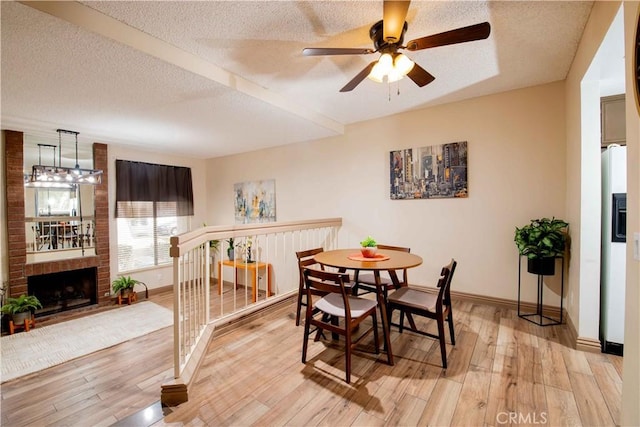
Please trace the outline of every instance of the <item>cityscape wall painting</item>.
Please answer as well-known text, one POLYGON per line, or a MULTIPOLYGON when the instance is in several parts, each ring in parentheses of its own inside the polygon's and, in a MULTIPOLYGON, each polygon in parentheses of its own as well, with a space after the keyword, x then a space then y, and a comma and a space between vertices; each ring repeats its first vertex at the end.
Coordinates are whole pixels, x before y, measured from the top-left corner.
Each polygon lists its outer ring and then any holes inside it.
POLYGON ((234 184, 234 200, 235 224, 276 222, 275 195, 275 180, 263 180, 257 181, 238 183, 234 184))
POLYGON ((390 196, 391 200, 412 199, 451 198, 455 197, 464 198, 468 197, 467 169, 467 141, 393 151, 390 152, 390 196))

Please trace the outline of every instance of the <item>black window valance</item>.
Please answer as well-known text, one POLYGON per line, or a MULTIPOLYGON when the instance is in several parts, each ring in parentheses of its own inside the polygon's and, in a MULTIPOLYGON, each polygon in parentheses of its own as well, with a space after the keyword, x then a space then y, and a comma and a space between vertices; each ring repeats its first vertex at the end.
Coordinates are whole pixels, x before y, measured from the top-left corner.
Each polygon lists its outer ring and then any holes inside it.
MULTIPOLYGON (((122 160, 116 160, 116 217, 145 217, 145 209, 140 209, 138 204, 130 202, 153 202, 157 205, 166 207, 158 211, 166 212, 165 216, 190 216, 194 215, 193 206, 193 196, 191 168, 122 160)), ((157 211, 155 216, 164 216, 157 211)))

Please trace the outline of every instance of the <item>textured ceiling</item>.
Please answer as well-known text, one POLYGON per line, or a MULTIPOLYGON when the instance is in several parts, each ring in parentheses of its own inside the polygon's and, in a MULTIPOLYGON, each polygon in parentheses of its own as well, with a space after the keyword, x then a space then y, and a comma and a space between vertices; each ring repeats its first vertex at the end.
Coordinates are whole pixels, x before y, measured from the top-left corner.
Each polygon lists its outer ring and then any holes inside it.
POLYGON ((303 47, 373 47, 368 35, 370 26, 382 18, 382 1, 204 1, 36 2, 1 2, 1 87, 2 127, 53 138, 57 127, 79 131, 81 142, 98 141, 178 153, 196 157, 213 157, 342 134, 346 125, 424 107, 565 79, 593 2, 508 1, 492 2, 413 1, 408 11, 405 41, 485 21, 492 23, 489 39, 406 53, 437 79, 421 89, 407 78, 391 86, 366 80, 350 93, 339 93, 339 89, 379 55, 304 57, 300 54, 303 47))

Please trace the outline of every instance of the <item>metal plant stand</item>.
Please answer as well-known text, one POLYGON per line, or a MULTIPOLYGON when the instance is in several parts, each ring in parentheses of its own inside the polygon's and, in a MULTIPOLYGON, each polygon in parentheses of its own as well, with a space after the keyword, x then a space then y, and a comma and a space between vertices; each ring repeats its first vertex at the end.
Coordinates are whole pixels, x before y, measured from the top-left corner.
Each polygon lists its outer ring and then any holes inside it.
POLYGON ((532 313, 523 313, 521 309, 521 285, 522 255, 519 256, 518 281, 518 316, 540 326, 546 326, 559 325, 563 323, 563 306, 564 284, 564 257, 555 257, 561 259, 561 280, 560 307, 559 318, 555 318, 544 314, 543 298, 544 280, 544 275, 538 274, 537 277, 537 293, 536 310, 532 313))

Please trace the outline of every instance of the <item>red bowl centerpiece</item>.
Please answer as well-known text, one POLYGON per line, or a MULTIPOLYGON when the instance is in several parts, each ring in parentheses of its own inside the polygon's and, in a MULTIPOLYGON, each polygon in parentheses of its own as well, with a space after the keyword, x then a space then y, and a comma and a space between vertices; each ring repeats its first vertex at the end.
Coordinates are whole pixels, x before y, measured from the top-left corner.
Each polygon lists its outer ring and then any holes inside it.
POLYGON ((363 257, 368 258, 375 258, 376 256, 377 251, 377 247, 373 246, 375 247, 361 247, 361 252, 363 257))

